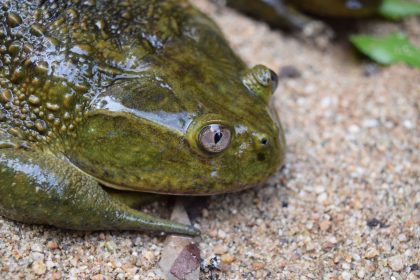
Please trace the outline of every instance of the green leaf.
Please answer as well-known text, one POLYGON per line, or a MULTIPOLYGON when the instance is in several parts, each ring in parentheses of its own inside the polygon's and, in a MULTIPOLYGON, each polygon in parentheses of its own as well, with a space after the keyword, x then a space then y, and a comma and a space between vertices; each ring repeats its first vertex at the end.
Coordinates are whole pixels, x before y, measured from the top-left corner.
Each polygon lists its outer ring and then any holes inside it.
POLYGON ((394 33, 382 38, 379 38, 367 35, 354 35, 350 37, 350 40, 357 49, 378 63, 388 65, 402 62, 414 67, 420 68, 420 49, 411 44, 407 36, 401 33, 394 33))
POLYGON ((394 20, 402 19, 402 18, 410 16, 420 15, 420 2, 416 2, 403 0, 383 0, 383 2, 380 8, 379 9, 379 14, 389 19, 394 20))

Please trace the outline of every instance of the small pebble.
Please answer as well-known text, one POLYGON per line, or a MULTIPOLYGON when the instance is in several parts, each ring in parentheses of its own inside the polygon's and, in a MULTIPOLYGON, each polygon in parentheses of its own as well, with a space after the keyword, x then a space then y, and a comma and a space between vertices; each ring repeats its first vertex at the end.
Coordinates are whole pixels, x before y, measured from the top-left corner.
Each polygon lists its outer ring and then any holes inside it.
POLYGON ((377 249, 375 248, 369 248, 366 252, 364 256, 366 257, 364 258, 371 259, 379 255, 379 253, 377 249))
POLYGON ((223 245, 219 245, 215 246, 213 250, 216 255, 221 255, 227 252, 227 247, 223 245))
POLYGON ((288 65, 280 68, 279 75, 279 79, 294 79, 299 78, 302 76, 301 72, 294 66, 288 65))
POLYGON ((47 246, 49 249, 54 250, 59 248, 57 243, 54 241, 48 241, 47 246))
POLYGON ((46 270, 46 266, 44 262, 42 261, 35 261, 32 265, 32 269, 35 274, 40 276, 44 274, 45 274, 46 270))
POLYGON ((253 262, 252 264, 252 268, 255 270, 260 270, 265 268, 265 264, 262 262, 253 262))
POLYGON ((220 258, 221 261, 226 264, 230 264, 235 261, 235 257, 229 254, 223 254, 220 258))
POLYGON ((320 226, 321 231, 328 231, 328 230, 331 226, 332 225, 331 221, 325 220, 326 221, 322 221, 319 226, 320 226))
POLYGON ((402 256, 401 255, 397 255, 392 257, 391 257, 387 259, 389 267, 393 270, 396 271, 401 271, 404 267, 404 261, 402 256))

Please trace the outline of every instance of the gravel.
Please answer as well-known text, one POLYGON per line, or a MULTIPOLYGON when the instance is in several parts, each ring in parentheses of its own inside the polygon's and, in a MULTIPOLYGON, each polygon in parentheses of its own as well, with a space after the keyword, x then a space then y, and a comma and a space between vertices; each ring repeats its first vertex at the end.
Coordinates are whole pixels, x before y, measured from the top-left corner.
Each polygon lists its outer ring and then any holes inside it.
MULTIPOLYGON (((262 63, 278 72, 283 66, 293 67, 300 74, 282 78, 274 100, 285 127, 288 146, 286 165, 270 182, 266 187, 233 194, 212 197, 196 222, 202 230, 202 238, 198 240, 202 259, 202 279, 330 279, 418 279, 420 275, 420 113, 420 70, 411 69, 403 65, 382 68, 363 61, 344 40, 330 43, 323 50, 284 33, 271 30, 265 25, 226 9, 221 9, 203 0, 193 2, 216 20, 239 55, 250 65, 262 63)), ((74 232, 39 226, 23 225, 0 218, 0 279, 162 279, 156 269, 166 240, 162 237, 133 232, 74 232)), ((409 19, 401 24, 387 24, 384 28, 404 28, 412 38, 420 38, 420 19, 409 19)), ((382 25, 363 23, 370 32, 382 25)))

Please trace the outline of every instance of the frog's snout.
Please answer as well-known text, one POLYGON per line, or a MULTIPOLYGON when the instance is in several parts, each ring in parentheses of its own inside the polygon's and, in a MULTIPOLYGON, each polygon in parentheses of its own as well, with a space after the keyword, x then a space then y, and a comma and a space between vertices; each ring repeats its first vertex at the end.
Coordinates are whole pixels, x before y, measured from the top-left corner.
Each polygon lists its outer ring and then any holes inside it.
POLYGON ((260 133, 255 133, 252 138, 254 146, 257 150, 263 149, 267 147, 270 143, 269 138, 266 134, 260 133))
POLYGON ((259 161, 265 161, 269 155, 273 153, 273 143, 277 140, 273 139, 270 139, 272 138, 267 135, 262 133, 256 133, 258 134, 254 134, 252 138, 258 162, 259 161))

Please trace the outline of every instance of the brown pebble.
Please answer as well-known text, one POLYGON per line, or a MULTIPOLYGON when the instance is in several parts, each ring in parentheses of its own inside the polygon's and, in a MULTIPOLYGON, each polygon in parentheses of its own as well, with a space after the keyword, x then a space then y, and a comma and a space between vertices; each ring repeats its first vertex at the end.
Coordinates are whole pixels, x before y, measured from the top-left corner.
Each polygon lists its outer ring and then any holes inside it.
POLYGON ((226 246, 222 245, 216 245, 213 250, 216 255, 221 255, 227 252, 227 250, 226 246))
POLYGON ((220 258, 221 261, 226 264, 230 264, 234 262, 235 261, 235 257, 229 254, 223 254, 220 258))
POLYGON ((46 270, 46 266, 44 262, 42 261, 37 261, 32 264, 32 269, 36 275, 41 275, 45 274, 46 270))
POLYGON ((319 224, 321 231, 328 231, 328 230, 331 226, 332 225, 331 221, 326 220, 324 221, 323 221, 319 224))
POLYGON ((389 258, 388 257, 387 263, 388 261, 388 266, 394 271, 401 271, 404 267, 404 261, 402 256, 400 255, 395 255, 397 256, 393 256, 389 258))
POLYGON ((322 245, 322 249, 325 251, 329 251, 334 248, 334 244, 328 241, 326 243, 325 241, 322 245))
POLYGON ((379 253, 376 248, 369 248, 366 252, 365 254, 365 258, 370 259, 375 257, 379 255, 379 253))
POLYGON ((54 250, 59 248, 57 243, 54 241, 48 241, 47 246, 49 249, 54 250))
POLYGON ((100 274, 99 274, 92 276, 91 280, 103 280, 107 279, 104 275, 100 274))
POLYGON ((262 262, 253 262, 252 264, 252 268, 255 270, 260 270, 265 268, 265 264, 262 262))

